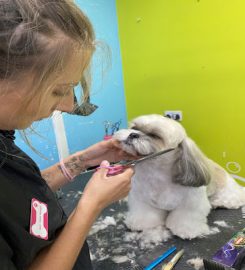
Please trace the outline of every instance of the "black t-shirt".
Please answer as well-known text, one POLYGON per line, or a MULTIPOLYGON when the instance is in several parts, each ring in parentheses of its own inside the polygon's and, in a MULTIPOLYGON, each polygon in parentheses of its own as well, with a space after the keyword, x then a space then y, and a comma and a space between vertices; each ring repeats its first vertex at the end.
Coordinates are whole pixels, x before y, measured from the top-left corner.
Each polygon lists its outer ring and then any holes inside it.
POLYGON ((67 218, 55 195, 48 186, 45 181, 41 176, 40 171, 34 161, 14 144, 14 131, 0 131, 0 270, 25 269, 31 263, 41 249, 51 244, 57 235, 59 229, 63 227, 66 222, 67 218), (31 201, 34 198, 48 205, 48 239, 44 240, 36 237, 29 233, 30 225, 31 201))

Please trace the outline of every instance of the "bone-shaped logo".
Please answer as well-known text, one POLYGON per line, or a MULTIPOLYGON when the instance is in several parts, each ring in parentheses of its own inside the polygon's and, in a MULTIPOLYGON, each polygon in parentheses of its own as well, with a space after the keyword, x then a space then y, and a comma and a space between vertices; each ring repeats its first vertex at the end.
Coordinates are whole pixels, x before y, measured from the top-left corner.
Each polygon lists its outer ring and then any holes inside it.
POLYGON ((48 212, 47 205, 35 199, 32 199, 32 204, 31 219, 30 230, 31 234, 35 236, 43 239, 47 239, 48 237, 48 223, 47 218, 48 212))

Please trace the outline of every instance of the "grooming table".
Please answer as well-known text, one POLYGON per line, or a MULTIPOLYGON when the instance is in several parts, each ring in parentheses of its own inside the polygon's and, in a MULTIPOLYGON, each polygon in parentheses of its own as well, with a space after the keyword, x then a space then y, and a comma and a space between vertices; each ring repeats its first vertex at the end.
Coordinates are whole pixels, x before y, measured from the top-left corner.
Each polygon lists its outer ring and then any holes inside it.
MULTIPOLYGON (((123 218, 127 209, 127 205, 125 201, 114 204, 105 209, 100 217, 91 230, 97 232, 89 235, 88 240, 92 256, 94 270, 138 270, 142 269, 172 246, 176 246, 178 251, 184 247, 185 253, 175 267, 174 270, 190 270, 195 268, 187 263, 187 260, 198 258, 211 258, 213 254, 231 238, 233 234, 242 229, 245 225, 245 221, 242 217, 241 209, 235 210, 219 209, 213 210, 209 216, 209 225, 220 232, 201 239, 187 240, 183 240, 174 236, 165 242, 147 249, 141 249, 138 241, 134 239, 125 239, 125 235, 130 233, 123 222, 123 218), (223 221, 229 226, 225 227, 213 223, 216 221, 223 221), (107 221, 104 225, 103 220, 107 221)), ((68 215, 75 207, 90 176, 88 173, 77 177, 75 181, 62 189, 62 196, 59 201, 68 215)), ((162 262, 158 267, 154 268, 156 270, 161 270, 162 262)), ((174 255, 170 255, 167 261, 174 255)), ((242 269, 245 270, 245 265, 242 269)), ((203 270, 203 267, 198 270, 203 270)))

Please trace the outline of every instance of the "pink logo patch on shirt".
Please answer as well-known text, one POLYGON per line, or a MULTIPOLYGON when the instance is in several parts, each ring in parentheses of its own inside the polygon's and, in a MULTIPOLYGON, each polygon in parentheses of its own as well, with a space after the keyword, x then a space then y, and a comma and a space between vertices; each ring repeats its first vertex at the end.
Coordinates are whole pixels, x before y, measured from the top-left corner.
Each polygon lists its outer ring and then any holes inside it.
POLYGON ((31 208, 30 227, 30 234, 36 237, 46 240, 48 239, 48 209, 47 204, 44 203, 37 200, 38 199, 33 198, 31 202, 31 208))

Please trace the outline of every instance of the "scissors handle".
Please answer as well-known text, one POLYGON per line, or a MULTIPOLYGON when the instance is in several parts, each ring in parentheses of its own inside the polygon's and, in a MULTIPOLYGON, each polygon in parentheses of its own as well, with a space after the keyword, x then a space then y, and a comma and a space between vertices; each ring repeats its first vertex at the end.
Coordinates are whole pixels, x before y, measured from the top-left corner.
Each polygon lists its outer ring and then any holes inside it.
POLYGON ((112 135, 105 135, 103 139, 106 140, 108 140, 112 138, 112 135))
POLYGON ((107 176, 111 176, 119 174, 123 172, 127 167, 128 166, 118 165, 113 165, 115 166, 109 165, 111 166, 101 166, 96 168, 96 171, 101 168, 105 168, 108 169, 107 176))

